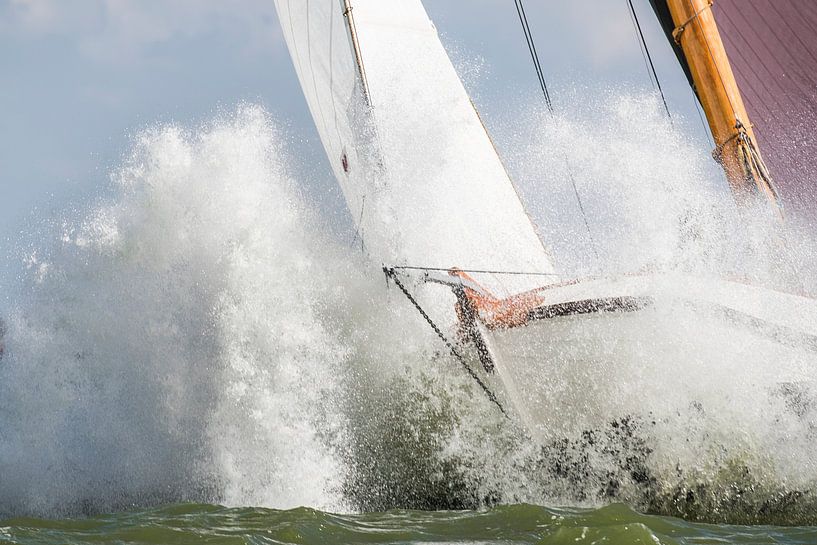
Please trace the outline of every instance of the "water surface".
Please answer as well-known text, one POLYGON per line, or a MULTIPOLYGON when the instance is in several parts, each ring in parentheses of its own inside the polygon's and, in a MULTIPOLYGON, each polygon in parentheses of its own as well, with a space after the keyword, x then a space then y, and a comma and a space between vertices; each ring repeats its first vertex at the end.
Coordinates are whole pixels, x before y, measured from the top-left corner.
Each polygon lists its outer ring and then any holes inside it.
POLYGON ((503 506, 483 511, 393 511, 373 514, 339 515, 306 508, 281 511, 255 508, 228 508, 203 504, 180 504, 160 508, 80 519, 49 520, 25 518, 12 519, 0 523, 0 544, 76 544, 109 543, 151 544, 201 543, 218 544, 319 544, 324 545, 352 543, 391 544, 429 543, 634 544, 812 544, 817 542, 817 527, 736 526, 690 523, 676 518, 642 515, 621 504, 596 509, 550 508, 528 505, 503 506))

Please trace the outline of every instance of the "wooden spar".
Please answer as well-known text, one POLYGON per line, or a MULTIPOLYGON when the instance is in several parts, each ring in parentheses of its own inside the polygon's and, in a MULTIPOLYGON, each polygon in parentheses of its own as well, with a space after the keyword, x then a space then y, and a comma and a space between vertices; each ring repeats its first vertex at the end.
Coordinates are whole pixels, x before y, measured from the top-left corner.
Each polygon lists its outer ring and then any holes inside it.
POLYGON ((712 0, 666 0, 675 26, 673 37, 682 49, 688 64, 697 94, 705 112, 716 144, 715 157, 725 170, 732 192, 739 205, 748 205, 756 202, 758 195, 765 199, 776 215, 782 218, 782 210, 767 170, 762 160, 746 110, 711 9, 712 0))
POLYGON ((372 106, 368 83, 363 63, 359 42, 352 12, 353 8, 349 0, 343 0, 343 16, 346 18, 349 35, 353 48, 355 59, 362 85, 364 98, 369 106, 372 106))

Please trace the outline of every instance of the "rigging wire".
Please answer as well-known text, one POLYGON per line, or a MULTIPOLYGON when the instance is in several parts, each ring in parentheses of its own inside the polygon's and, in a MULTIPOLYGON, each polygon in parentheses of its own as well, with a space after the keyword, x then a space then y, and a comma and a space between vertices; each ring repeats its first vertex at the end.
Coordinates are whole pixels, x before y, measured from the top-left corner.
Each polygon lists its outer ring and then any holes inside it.
POLYGON ((698 113, 699 118, 703 129, 706 140, 711 144, 713 148, 717 147, 717 143, 715 141, 710 128, 705 119, 703 111, 700 103, 697 94, 694 89, 690 89, 692 90, 692 99, 698 113))
POLYGON ((514 0, 517 13, 525 35, 526 41, 537 75, 539 83, 543 93, 548 110, 552 113, 553 108, 550 96, 538 56, 522 0, 514 0))
MULTIPOLYGON (((554 110, 544 75, 535 45, 533 37, 522 0, 514 0, 515 5, 518 17, 524 33, 526 41, 545 100, 551 118, 554 118, 554 110)), ((591 248, 598 264, 600 258, 593 235, 588 222, 587 215, 572 172, 567 156, 565 154, 565 162, 567 165, 567 175, 570 181, 578 206, 590 243, 591 248)))
POLYGON ((631 21, 633 23, 639 39, 639 45, 649 70, 652 74, 652 78, 660 95, 668 118, 672 121, 672 117, 662 88, 646 41, 632 0, 627 0, 628 4, 631 21))
POLYGON ((595 239, 590 228, 586 212, 582 200, 578 191, 576 182, 569 164, 567 157, 565 155, 565 161, 567 164, 567 174, 574 192, 583 222, 589 238, 590 246, 596 259, 597 265, 600 261, 600 256, 596 246, 595 239))
POLYGON ((365 248, 365 242, 363 238, 362 232, 362 224, 364 215, 365 207, 366 196, 364 195, 362 199, 361 210, 360 215, 350 247, 354 247, 354 246, 359 236, 360 240, 361 246, 361 251, 364 255, 366 253, 365 248))
MULTIPOLYGON (((482 270, 472 269, 463 269, 457 268, 456 270, 460 272, 479 274, 510 275, 541 276, 560 276, 556 273, 531 272, 517 271, 482 270)), ((450 272, 452 268, 423 267, 414 266, 395 266, 390 269, 399 270, 434 271, 437 272, 450 272)))
MULTIPOLYGON (((648 77, 651 83, 654 87, 654 81, 650 73, 650 68, 649 64, 648 59, 644 51, 644 45, 641 39, 637 40, 639 45, 639 49, 643 59, 645 67, 648 73, 648 77)), ((632 10, 629 10, 628 14, 632 25, 634 30, 636 30, 636 23, 634 19, 633 20, 632 10)), ((632 4, 629 5, 632 7, 632 4)))
POLYGON ((467 362, 463 356, 447 338, 443 332, 429 316, 400 280, 394 268, 384 266, 382 270, 388 280, 392 280, 395 284, 443 342, 452 354, 459 362, 469 375, 483 391, 487 397, 499 410, 506 418, 510 418, 505 409, 491 389, 480 378, 467 362))

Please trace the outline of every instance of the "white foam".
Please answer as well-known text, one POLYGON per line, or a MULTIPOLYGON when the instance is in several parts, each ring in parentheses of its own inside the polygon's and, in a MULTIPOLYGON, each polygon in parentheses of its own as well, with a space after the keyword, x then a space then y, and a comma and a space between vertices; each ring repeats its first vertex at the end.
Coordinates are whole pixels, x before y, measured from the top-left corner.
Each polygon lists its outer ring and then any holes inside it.
MULTIPOLYGON (((332 235, 299 193, 299 181, 289 177, 287 141, 262 109, 246 106, 200 127, 157 126, 136 136, 131 155, 115 173, 116 195, 60 222, 60 228, 26 254, 28 271, 9 315, 8 351, 0 365, 0 512, 59 513, 65 510, 109 510, 125 505, 187 500, 285 507, 305 505, 334 510, 350 509, 349 488, 357 482, 385 482, 396 463, 412 480, 462 478, 478 498, 495 493, 508 500, 573 502, 618 463, 597 453, 589 458, 595 473, 574 487, 541 476, 534 447, 496 415, 400 293, 387 289, 378 269, 332 235), (360 450, 394 444, 404 440, 407 452, 368 451, 370 479, 360 479, 360 450), (414 457, 422 444, 423 461, 414 457)), ((713 272, 742 270, 759 280, 779 276, 808 287, 809 245, 791 234, 786 251, 770 251, 754 230, 723 229, 735 217, 727 196, 716 192, 706 157, 661 119, 659 106, 651 99, 615 95, 594 104, 584 99, 587 114, 553 121, 529 114, 516 143, 527 142, 509 163, 534 209, 539 228, 567 273, 595 270, 564 173, 569 164, 582 194, 604 268, 621 272, 651 266, 713 272)), ((815 439, 808 420, 797 417, 780 402, 776 405, 702 416, 695 407, 645 430, 655 441, 650 470, 668 490, 687 477, 714 480, 728 460, 752 461, 771 494, 812 484, 817 474, 811 455, 815 439)), ((674 387, 673 368, 639 385, 645 408, 653 407, 674 387)), ((437 288, 413 286, 436 313, 452 308, 437 288)), ((649 421, 651 408, 634 417, 649 421)))
POLYGON ((346 289, 334 275, 352 264, 324 237, 300 199, 296 185, 287 175, 285 141, 265 113, 254 106, 190 131, 171 125, 146 130, 135 139, 133 152, 114 176, 118 195, 75 219, 66 219, 55 244, 46 242, 27 262, 30 272, 9 318, 8 352, 0 367, 0 511, 52 512, 84 505, 96 510, 133 502, 193 500, 290 507, 299 505, 338 506, 337 496, 332 492, 341 469, 318 435, 338 427, 339 413, 330 409, 347 349, 318 316, 324 308, 342 300, 346 289))

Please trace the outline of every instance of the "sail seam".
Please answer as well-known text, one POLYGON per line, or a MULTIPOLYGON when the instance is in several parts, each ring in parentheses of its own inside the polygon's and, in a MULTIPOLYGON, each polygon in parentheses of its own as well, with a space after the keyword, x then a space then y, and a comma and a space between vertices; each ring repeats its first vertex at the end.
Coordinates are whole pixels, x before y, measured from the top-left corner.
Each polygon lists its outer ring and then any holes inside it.
MULTIPOLYGON (((775 105, 781 110, 785 110, 784 106, 778 99, 774 90, 769 88, 768 82, 774 78, 772 70, 763 62, 762 58, 747 39, 742 32, 737 32, 736 37, 741 39, 744 44, 738 44, 731 34, 727 33, 724 34, 725 41, 731 44, 736 52, 745 63, 747 69, 751 72, 754 77, 754 81, 758 81, 769 97, 771 97, 775 105), (768 75, 768 77, 763 77, 755 71, 754 65, 759 64, 768 75), (747 57, 746 49, 755 57, 756 62, 747 57)), ((752 78, 747 78, 737 66, 734 70, 743 76, 743 80, 750 89, 756 98, 762 96, 756 89, 752 82, 752 78)), ((737 29, 742 26, 731 19, 727 11, 723 11, 722 13, 725 20, 737 29)), ((742 13, 738 13, 744 20, 744 26, 749 26, 749 22, 742 13)), ((752 102, 745 92, 744 93, 744 99, 748 102, 752 102)))
MULTIPOLYGON (((307 43, 307 54, 312 84, 316 97, 320 96, 318 91, 317 80, 312 59, 312 46, 311 33, 310 2, 306 0, 306 21, 307 43)), ((320 99, 316 100, 318 113, 320 114, 321 122, 323 125, 325 132, 328 136, 329 132, 328 125, 323 111, 323 107, 320 99)))
MULTIPOLYGON (((293 37, 292 42, 292 46, 294 49, 295 53, 294 57, 297 62, 297 70, 299 74, 303 74, 303 68, 300 53, 297 45, 297 41, 293 37)), ((287 0, 287 12, 289 23, 290 31, 290 35, 294 37, 295 33, 294 26, 292 18, 292 12, 290 0, 287 0)))
MULTIPOLYGON (((811 57, 812 61, 817 62, 817 60, 797 33, 775 7, 772 3, 770 6, 775 12, 778 17, 788 29, 791 35, 795 37, 802 47, 802 51, 804 51, 811 57)), ((810 93, 814 86, 810 84, 804 84, 796 78, 791 79, 802 92, 810 93)), ((771 32, 778 43, 780 43, 789 55, 791 56, 790 48, 788 44, 778 36, 778 32, 771 32)), ((761 63, 773 79, 775 79, 771 70, 761 59, 761 63)), ((760 59, 760 57, 751 45, 749 45, 750 50, 760 59)), ((798 107, 790 98, 790 107, 798 107)), ((756 7, 750 5, 760 17, 761 16, 756 7)), ((770 92, 769 94, 776 97, 776 93, 770 92)), ((740 16, 746 19, 744 15, 739 12, 740 16)), ((781 105, 781 110, 785 109, 781 105)))
POLYGON ((342 149, 343 147, 343 138, 341 134, 338 119, 336 100, 336 95, 334 91, 334 36, 335 14, 334 8, 330 13, 329 36, 329 55, 330 59, 329 68, 329 86, 335 127, 335 131, 342 149))

